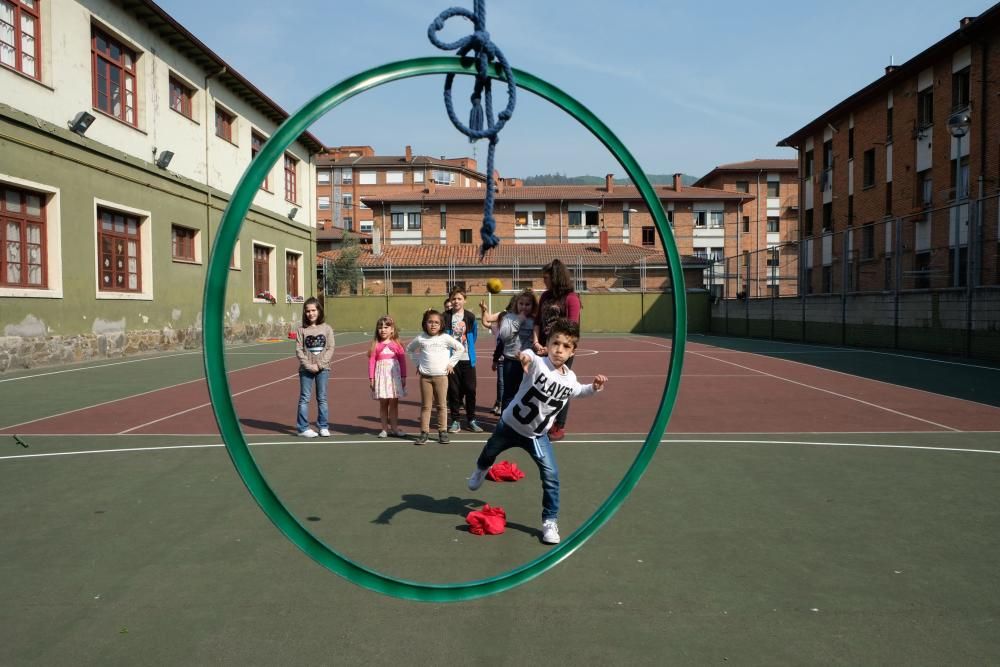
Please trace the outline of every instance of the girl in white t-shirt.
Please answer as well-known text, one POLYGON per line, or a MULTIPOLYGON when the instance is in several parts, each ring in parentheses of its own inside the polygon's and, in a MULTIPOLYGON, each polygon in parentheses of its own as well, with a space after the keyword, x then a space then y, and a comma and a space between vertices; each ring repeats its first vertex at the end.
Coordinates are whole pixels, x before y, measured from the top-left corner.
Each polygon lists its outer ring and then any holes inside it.
POLYGON ((423 332, 408 344, 406 350, 417 366, 420 383, 422 404, 421 411, 421 432, 414 444, 423 445, 428 441, 432 406, 437 404, 439 441, 443 444, 449 443, 447 415, 447 399, 448 379, 464 350, 464 346, 450 335, 443 333, 443 319, 440 312, 432 309, 425 312, 422 321, 423 332))

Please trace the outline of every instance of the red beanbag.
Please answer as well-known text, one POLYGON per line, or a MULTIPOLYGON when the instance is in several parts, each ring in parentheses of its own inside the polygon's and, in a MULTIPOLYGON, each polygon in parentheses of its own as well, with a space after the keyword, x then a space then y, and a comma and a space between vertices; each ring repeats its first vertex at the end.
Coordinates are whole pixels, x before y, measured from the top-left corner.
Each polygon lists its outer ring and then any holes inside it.
POLYGON ((503 481, 517 481, 525 476, 523 472, 518 467, 516 463, 508 461, 500 461, 492 466, 487 472, 486 477, 492 481, 498 482, 503 481))
POLYGON ((466 520, 469 525, 469 529, 472 534, 479 535, 489 534, 490 535, 503 534, 506 524, 506 516, 503 507, 492 507, 487 504, 480 510, 475 510, 468 513, 466 520))

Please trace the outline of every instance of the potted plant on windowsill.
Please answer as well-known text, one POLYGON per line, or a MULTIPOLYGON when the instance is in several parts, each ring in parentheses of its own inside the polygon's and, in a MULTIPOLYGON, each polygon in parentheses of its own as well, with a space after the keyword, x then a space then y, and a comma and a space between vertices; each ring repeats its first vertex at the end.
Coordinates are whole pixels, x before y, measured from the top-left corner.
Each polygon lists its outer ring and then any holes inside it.
POLYGON ((276 304, 276 297, 267 290, 256 293, 256 298, 258 299, 267 301, 272 304, 276 304))

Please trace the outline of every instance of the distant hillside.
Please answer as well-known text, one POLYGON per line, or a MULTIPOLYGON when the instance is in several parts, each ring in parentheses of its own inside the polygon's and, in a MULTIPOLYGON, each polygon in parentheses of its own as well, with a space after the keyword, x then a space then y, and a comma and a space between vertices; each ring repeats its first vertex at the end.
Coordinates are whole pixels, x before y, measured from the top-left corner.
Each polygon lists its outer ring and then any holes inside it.
MULTIPOLYGON (((606 180, 602 177, 592 176, 567 176, 563 174, 544 174, 527 177, 523 179, 525 185, 602 185, 606 180)), ((673 176, 669 174, 646 174, 647 177, 653 185, 673 184, 673 176)), ((682 174, 682 184, 686 186, 693 184, 699 177, 682 174)), ((631 178, 615 178, 615 184, 626 185, 631 184, 631 178)))

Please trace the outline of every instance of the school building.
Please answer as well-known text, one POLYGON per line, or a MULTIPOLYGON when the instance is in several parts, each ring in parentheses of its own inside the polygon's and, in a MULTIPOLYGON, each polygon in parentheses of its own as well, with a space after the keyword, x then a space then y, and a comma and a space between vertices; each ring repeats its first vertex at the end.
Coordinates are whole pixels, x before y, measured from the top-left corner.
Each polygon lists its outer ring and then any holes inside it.
MULTIPOLYGON (((0 247, 0 369, 201 344, 201 303, 207 263, 223 210, 248 163, 288 114, 152 1, 144 0, 0 0, 0 247)), ((300 318, 302 296, 311 293, 315 247, 315 158, 325 148, 312 134, 302 134, 261 183, 230 262, 225 321, 227 335, 234 339, 286 333, 287 324, 300 318)))

